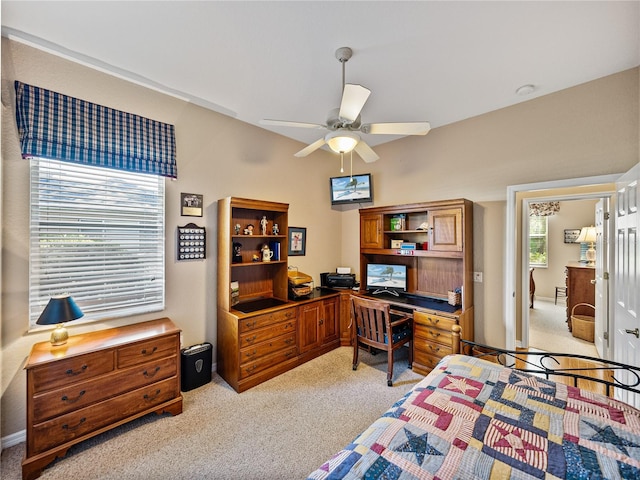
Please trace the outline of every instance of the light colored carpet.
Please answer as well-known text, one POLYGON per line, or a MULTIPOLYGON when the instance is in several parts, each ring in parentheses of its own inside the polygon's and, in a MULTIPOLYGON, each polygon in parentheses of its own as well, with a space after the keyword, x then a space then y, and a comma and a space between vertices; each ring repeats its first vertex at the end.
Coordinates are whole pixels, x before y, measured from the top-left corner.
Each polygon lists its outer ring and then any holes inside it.
MULTIPOLYGON (((407 348, 397 350, 393 388, 386 385, 386 354, 370 355, 362 351, 358 370, 351 369, 352 347, 341 347, 241 394, 236 393, 215 373, 212 383, 184 393, 184 412, 176 417, 150 415, 73 447, 64 459, 55 461, 43 471, 42 479, 225 479, 259 479, 263 480, 302 479, 352 440, 422 378, 407 368, 407 348)), ((2 452, 1 479, 20 479, 25 446, 24 442, 2 452)))
POLYGON ((534 302, 534 308, 529 310, 529 339, 530 347, 546 351, 560 353, 570 353, 595 357, 599 357, 594 344, 575 337, 568 331, 566 320, 566 305, 562 297, 555 306, 553 299, 536 298, 534 302))

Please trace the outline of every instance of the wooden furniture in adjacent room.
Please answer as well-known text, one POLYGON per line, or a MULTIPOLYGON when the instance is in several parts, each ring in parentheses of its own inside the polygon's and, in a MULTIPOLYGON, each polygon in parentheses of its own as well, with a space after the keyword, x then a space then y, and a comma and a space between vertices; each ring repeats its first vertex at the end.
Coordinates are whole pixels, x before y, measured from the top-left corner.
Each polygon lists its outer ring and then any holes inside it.
POLYGON ((58 457, 64 456, 70 447, 80 442, 147 414, 167 412, 176 415, 182 413, 182 396, 180 392, 180 331, 169 318, 155 320, 83 334, 71 336, 65 345, 54 347, 48 341, 35 344, 26 362, 27 382, 27 440, 26 455, 22 465, 22 480, 38 478, 44 467, 58 457))
POLYGON ((314 290, 310 295, 292 300, 288 298, 287 252, 288 204, 232 197, 218 200, 218 266, 217 299, 217 372, 231 387, 240 392, 259 384, 309 360, 340 346, 341 338, 340 314, 342 307, 341 293, 314 290), (253 235, 244 235, 244 229, 250 224, 258 226, 263 216, 268 221, 267 235, 263 235, 254 228, 253 235), (266 263, 259 252, 266 243, 272 251, 279 250, 279 254, 266 263), (278 223, 279 234, 271 235, 273 223, 278 223), (240 256, 233 244, 241 244, 240 256), (258 255, 258 261, 253 260, 253 255, 258 255))
POLYGON ((373 300, 358 296, 352 296, 352 317, 354 321, 354 341, 353 370, 356 370, 358 365, 359 349, 361 345, 370 347, 387 352, 387 386, 392 386, 393 377, 394 351, 408 343, 409 347, 409 368, 411 368, 413 350, 411 346, 412 337, 411 314, 398 315, 390 313, 390 305, 385 302, 373 300))
POLYGON ((465 199, 450 200, 360 209, 360 269, 361 291, 367 286, 367 264, 372 263, 407 265, 407 298, 385 298, 395 312, 414 312, 413 369, 422 374, 431 370, 437 361, 451 351, 450 344, 450 329, 453 324, 460 324, 465 340, 474 340, 473 299, 473 203, 465 199), (447 304, 448 292, 460 287, 462 291, 460 304, 452 308, 447 304), (399 241, 415 244, 416 249, 403 249, 395 244, 399 241))
POLYGON ((569 331, 572 331, 571 314, 582 315, 593 315, 593 308, 583 305, 575 306, 578 304, 584 304, 595 305, 595 268, 578 262, 570 262, 566 267, 566 319, 569 331))

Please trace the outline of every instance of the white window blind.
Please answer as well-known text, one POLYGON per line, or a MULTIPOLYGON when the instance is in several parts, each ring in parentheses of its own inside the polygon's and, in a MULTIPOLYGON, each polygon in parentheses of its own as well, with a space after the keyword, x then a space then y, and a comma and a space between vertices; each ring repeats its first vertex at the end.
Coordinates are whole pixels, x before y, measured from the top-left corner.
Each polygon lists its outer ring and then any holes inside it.
POLYGON ((52 295, 69 293, 86 315, 83 320, 98 320, 161 310, 164 306, 164 177, 37 158, 30 160, 31 179, 30 262, 29 317, 32 328, 52 295))

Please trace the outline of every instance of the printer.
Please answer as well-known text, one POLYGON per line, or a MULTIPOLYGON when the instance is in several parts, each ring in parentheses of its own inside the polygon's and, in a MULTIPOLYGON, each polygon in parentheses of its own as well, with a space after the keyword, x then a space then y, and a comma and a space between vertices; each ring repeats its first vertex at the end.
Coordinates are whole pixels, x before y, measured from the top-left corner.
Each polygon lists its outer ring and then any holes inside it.
POLYGON ((355 274, 349 273, 331 273, 321 273, 321 286, 331 288, 352 288, 358 285, 355 278, 355 274))

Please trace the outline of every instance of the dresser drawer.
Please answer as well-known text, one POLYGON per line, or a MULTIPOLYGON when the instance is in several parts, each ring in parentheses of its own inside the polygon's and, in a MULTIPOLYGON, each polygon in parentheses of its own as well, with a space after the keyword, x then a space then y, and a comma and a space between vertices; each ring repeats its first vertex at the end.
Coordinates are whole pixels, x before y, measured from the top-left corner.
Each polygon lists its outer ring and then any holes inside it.
POLYGON ((241 333, 251 331, 251 330, 271 325, 278 322, 295 319, 296 317, 296 307, 292 307, 286 309, 275 311, 271 313, 265 314, 239 320, 239 332, 241 333))
POLYGON ((34 396, 33 401, 33 421, 37 423, 72 411, 126 392, 176 375, 177 371, 177 355, 153 362, 123 370, 114 374, 92 379, 34 396))
POLYGON ((272 325, 270 327, 250 331, 240 336, 240 348, 242 348, 260 343, 285 334, 296 332, 296 320, 295 319, 272 325))
POLYGON ((250 362, 252 362, 262 357, 278 351, 288 349, 293 346, 296 346, 296 334, 294 330, 292 333, 272 339, 268 341, 245 348, 240 351, 240 361, 241 365, 250 362))
POLYGON ((177 376, 166 380, 84 408, 39 424, 34 425, 33 430, 34 435, 33 440, 34 451, 29 453, 33 455, 87 434, 135 414, 146 410, 176 397, 179 393, 179 388, 177 376))
POLYGON ((457 324, 456 318, 450 318, 442 316, 429 313, 416 311, 414 314, 414 324, 419 325, 423 325, 429 327, 433 327, 451 332, 452 326, 457 324))
POLYGON ((61 387, 67 385, 107 373, 114 369, 114 361, 113 350, 107 350, 70 358, 46 364, 33 368, 29 372, 31 379, 34 393, 40 392, 61 387))
POLYGON ((252 362, 243 364, 240 368, 240 379, 243 379, 281 363, 287 360, 297 357, 297 347, 295 346, 286 350, 264 357, 252 362))
POLYGON ((118 368, 121 368, 140 364, 161 358, 177 354, 178 350, 178 336, 162 337, 147 341, 134 344, 130 346, 119 348, 117 353, 118 359, 117 364, 118 368))
POLYGON ((451 330, 443 330, 433 327, 429 327, 422 325, 415 325, 414 337, 419 338, 451 347, 452 343, 452 335, 451 330))

